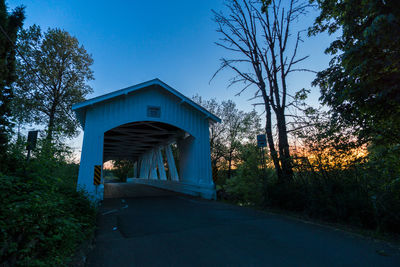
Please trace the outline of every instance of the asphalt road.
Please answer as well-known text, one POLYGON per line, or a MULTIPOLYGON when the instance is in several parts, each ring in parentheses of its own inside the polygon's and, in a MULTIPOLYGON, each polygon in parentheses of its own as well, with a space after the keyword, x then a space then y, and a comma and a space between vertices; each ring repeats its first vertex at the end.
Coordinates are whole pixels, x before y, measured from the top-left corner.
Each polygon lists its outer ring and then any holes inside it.
POLYGON ((96 246, 88 257, 88 266, 287 266, 400 266, 400 250, 383 242, 379 242, 328 227, 305 222, 287 217, 221 203, 194 198, 142 185, 107 184, 106 189, 106 196, 111 197, 103 201, 98 220, 99 227, 96 239, 96 246))

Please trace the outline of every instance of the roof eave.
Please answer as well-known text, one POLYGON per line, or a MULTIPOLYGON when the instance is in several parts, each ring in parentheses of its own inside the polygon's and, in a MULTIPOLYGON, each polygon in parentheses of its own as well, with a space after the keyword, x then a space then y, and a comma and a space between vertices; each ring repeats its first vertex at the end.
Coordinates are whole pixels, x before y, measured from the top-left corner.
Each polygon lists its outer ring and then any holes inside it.
POLYGON ((85 118, 79 118, 78 112, 83 109, 87 108, 87 107, 119 96, 128 94, 133 91, 137 90, 153 85, 158 85, 169 91, 171 93, 181 99, 181 101, 188 103, 191 106, 204 114, 209 118, 215 122, 220 123, 221 119, 216 116, 181 93, 168 85, 157 78, 155 79, 125 88, 106 94, 78 103, 77 103, 72 106, 72 110, 74 110, 78 116, 78 118, 83 128, 85 123, 85 118))

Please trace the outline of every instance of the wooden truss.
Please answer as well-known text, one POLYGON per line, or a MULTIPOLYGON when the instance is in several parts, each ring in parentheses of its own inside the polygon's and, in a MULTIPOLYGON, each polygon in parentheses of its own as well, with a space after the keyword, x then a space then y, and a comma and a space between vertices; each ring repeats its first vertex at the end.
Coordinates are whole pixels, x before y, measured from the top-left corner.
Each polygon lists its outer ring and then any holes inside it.
POLYGON ((162 151, 163 149, 166 159, 170 180, 175 181, 179 181, 179 177, 176 168, 176 166, 172 151, 171 146, 177 139, 186 137, 189 135, 177 127, 165 123, 148 121, 131 123, 119 126, 108 131, 104 134, 104 142, 103 161, 122 159, 134 161, 134 174, 135 178, 141 178, 167 180, 162 151))

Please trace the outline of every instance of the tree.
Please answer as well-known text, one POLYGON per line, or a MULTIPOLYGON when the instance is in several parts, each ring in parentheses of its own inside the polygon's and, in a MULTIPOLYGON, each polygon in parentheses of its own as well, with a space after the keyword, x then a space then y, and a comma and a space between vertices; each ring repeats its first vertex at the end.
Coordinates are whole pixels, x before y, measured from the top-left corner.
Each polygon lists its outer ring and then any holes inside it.
POLYGON ((58 29, 49 29, 43 35, 39 26, 33 25, 27 30, 23 30, 20 35, 18 46, 25 60, 19 57, 18 64, 18 78, 16 94, 18 102, 16 102, 18 106, 24 105, 25 110, 29 111, 31 116, 24 118, 26 122, 32 122, 46 125, 46 139, 49 143, 53 141, 55 137, 65 136, 66 137, 72 137, 77 134, 78 122, 71 108, 73 104, 83 101, 86 95, 92 92, 91 87, 86 83, 93 79, 93 72, 90 67, 93 63, 93 59, 79 43, 77 39, 64 30, 58 29))
MULTIPOLYGON (((120 181, 125 182, 126 182, 127 179, 129 174, 132 172, 134 166, 132 161, 128 160, 114 160, 113 163, 113 173, 120 181)), ((134 175, 132 174, 131 174, 132 176, 134 175)))
POLYGON ((331 113, 323 110, 309 107, 304 110, 304 116, 296 116, 291 123, 295 125, 293 133, 299 146, 296 146, 295 155, 296 167, 299 172, 310 171, 313 173, 316 171, 323 174, 327 171, 338 170, 342 170, 354 167, 364 161, 366 154, 366 148, 358 144, 357 139, 353 134, 353 129, 348 127, 344 127, 333 120, 331 113))
POLYGON ((288 0, 288 6, 283 6, 280 1, 255 1, 241 0, 230 0, 227 5, 230 15, 214 12, 215 20, 218 25, 218 31, 222 36, 218 45, 234 53, 237 57, 233 59, 222 58, 220 68, 214 75, 218 74, 221 70, 228 69, 232 70, 236 75, 231 81, 229 86, 239 83, 244 84, 244 88, 237 94, 239 95, 254 84, 255 89, 254 99, 261 98, 266 117, 266 123, 265 128, 269 150, 277 173, 278 179, 282 182, 293 178, 292 162, 290 154, 285 112, 290 103, 288 103, 288 91, 287 78, 289 74, 295 71, 305 71, 294 66, 308 57, 297 58, 298 46, 301 40, 300 31, 294 36, 294 45, 290 47, 289 42, 292 36, 291 29, 292 23, 304 14, 309 4, 296 0, 288 0), (272 120, 272 112, 274 112, 277 125, 278 152, 276 149, 272 120))
POLYGON ((326 49, 326 53, 334 56, 326 70, 319 72, 313 84, 320 86, 322 95, 321 100, 333 110, 335 120, 354 127, 354 132, 362 142, 372 141, 387 144, 400 144, 400 138, 400 5, 399 1, 369 0, 313 0, 319 7, 321 11, 309 33, 313 35, 326 31, 330 34, 336 34, 340 36, 326 49))
POLYGON ((9 14, 4 0, 0 0, 0 5, 0 82, 0 162, 4 162, 5 152, 6 154, 12 124, 10 120, 11 114, 11 109, 10 104, 13 97, 13 91, 12 86, 16 79, 15 70, 15 57, 16 53, 15 46, 18 31, 20 30, 23 24, 24 16, 24 7, 18 7, 9 14))
POLYGON ((227 178, 230 179, 232 175, 232 165, 237 159, 238 150, 243 143, 247 140, 252 139, 254 140, 255 136, 260 132, 260 118, 255 110, 248 112, 241 111, 236 108, 236 105, 233 101, 230 100, 221 102, 222 110, 221 118, 223 122, 223 126, 225 130, 223 136, 225 141, 226 149, 226 153, 224 157, 228 165, 228 169, 227 178))
POLYGON ((266 204, 266 180, 270 181, 273 180, 274 174, 274 170, 268 168, 264 170, 260 167, 260 162, 263 160, 258 147, 255 142, 249 142, 241 147, 238 154, 239 162, 236 172, 232 179, 228 180, 226 183, 225 189, 227 193, 223 196, 234 201, 247 205, 255 205, 260 206, 266 204))
POLYGON ((234 162, 237 160, 237 156, 240 146, 247 141, 255 138, 256 135, 261 131, 260 118, 256 111, 246 112, 237 109, 236 104, 231 100, 223 101, 219 103, 214 99, 204 101, 200 96, 194 96, 193 100, 210 111, 211 112, 221 118, 221 123, 215 123, 210 126, 210 141, 213 175, 216 176, 216 172, 221 166, 224 161, 227 165, 227 178, 230 179, 232 175, 232 170, 234 162))

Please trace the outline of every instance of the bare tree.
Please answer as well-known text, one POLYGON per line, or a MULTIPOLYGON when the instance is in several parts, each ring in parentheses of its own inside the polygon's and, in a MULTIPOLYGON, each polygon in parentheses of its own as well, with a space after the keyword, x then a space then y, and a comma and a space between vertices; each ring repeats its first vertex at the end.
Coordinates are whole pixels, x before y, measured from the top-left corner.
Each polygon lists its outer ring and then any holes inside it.
POLYGON ((294 21, 298 19, 300 15, 304 14, 309 6, 308 2, 297 0, 284 1, 285 5, 279 0, 254 1, 248 0, 229 0, 225 4, 230 14, 226 15, 220 12, 213 11, 215 20, 218 26, 217 30, 222 36, 216 44, 230 51, 236 56, 232 59, 222 58, 220 67, 214 75, 213 79, 221 70, 230 69, 236 74, 230 81, 229 87, 239 83, 244 85, 237 95, 254 85, 257 87, 253 99, 262 98, 262 103, 255 104, 262 104, 265 110, 266 120, 265 131, 270 152, 278 177, 280 181, 289 180, 293 177, 292 163, 289 146, 285 110, 292 104, 288 102, 288 93, 287 78, 290 73, 296 71, 305 71, 294 66, 308 57, 297 57, 298 47, 301 40, 300 30, 293 36, 291 30, 294 21), (278 151, 276 148, 273 131, 272 115, 274 113, 276 118, 278 143, 278 151))

